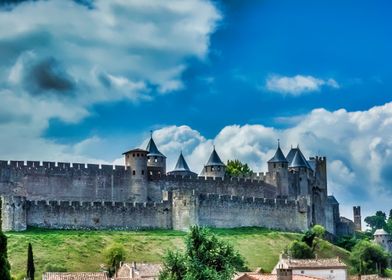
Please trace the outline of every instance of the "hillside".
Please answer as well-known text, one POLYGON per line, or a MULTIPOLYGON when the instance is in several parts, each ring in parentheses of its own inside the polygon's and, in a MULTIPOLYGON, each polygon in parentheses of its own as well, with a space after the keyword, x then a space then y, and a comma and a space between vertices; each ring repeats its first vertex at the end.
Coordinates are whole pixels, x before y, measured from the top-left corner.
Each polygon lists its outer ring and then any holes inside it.
MULTIPOLYGON (((27 252, 27 243, 32 242, 36 267, 36 274, 39 280, 46 264, 65 266, 68 271, 97 271, 103 261, 102 250, 110 243, 121 243, 127 251, 127 260, 151 262, 160 262, 162 256, 167 249, 183 248, 184 232, 164 230, 140 231, 136 232, 116 231, 66 231, 31 229, 25 232, 17 233, 7 233, 8 239, 8 251, 13 275, 19 275, 24 272, 27 252)), ((214 233, 233 244, 246 259, 248 266, 252 269, 260 267, 269 272, 278 260, 279 254, 290 241, 299 238, 300 234, 275 231, 259 228, 241 228, 239 229, 213 229, 214 233)), ((339 256, 346 260, 348 256, 347 252, 324 241, 318 256, 325 257, 339 256)))

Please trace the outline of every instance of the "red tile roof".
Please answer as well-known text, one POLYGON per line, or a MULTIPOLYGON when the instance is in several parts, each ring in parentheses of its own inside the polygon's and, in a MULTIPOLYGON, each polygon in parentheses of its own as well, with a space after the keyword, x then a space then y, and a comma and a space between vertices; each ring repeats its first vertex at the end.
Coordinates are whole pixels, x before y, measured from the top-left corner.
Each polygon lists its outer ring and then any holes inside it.
POLYGON ((109 280, 106 273, 104 272, 44 272, 42 280, 109 280))

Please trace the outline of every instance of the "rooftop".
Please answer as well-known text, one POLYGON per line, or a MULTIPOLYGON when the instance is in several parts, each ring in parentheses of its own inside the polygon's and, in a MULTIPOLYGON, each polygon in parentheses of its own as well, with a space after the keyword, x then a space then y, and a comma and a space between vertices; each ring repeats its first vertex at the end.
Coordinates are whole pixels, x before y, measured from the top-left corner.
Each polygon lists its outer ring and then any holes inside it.
POLYGON ((276 273, 276 269, 277 267, 281 267, 285 269, 312 269, 335 268, 342 268, 346 269, 348 267, 338 258, 320 258, 316 259, 281 259, 275 267, 273 273, 275 274, 276 273))
POLYGON ((110 279, 107 276, 105 272, 45 272, 43 275, 42 280, 106 280, 110 279))
POLYGON ((148 152, 148 156, 152 156, 165 157, 158 149, 152 137, 152 135, 146 148, 146 149, 148 152))
MULTIPOLYGON (((256 272, 248 272, 244 273, 240 273, 236 276, 235 276, 234 280, 277 280, 277 275, 267 274, 260 274, 256 272)), ((319 278, 301 275, 293 275, 292 279, 295 280, 323 280, 323 278, 319 278)))
POLYGON ((221 160, 215 149, 215 146, 206 165, 207 166, 224 166, 223 162, 221 160))

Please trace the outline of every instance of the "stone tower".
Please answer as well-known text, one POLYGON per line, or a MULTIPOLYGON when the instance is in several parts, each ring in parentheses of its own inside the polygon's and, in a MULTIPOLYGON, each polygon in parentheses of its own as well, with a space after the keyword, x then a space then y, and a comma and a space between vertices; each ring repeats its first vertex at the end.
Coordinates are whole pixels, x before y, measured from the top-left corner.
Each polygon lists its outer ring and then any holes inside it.
POLYGON ((154 141, 151 132, 151 137, 147 146, 146 150, 148 151, 147 158, 147 162, 148 170, 149 174, 160 175, 165 175, 166 173, 166 156, 161 153, 158 149, 154 141))
POLYGON ((281 149, 279 141, 278 142, 278 146, 274 156, 268 161, 268 172, 270 175, 270 179, 271 183, 277 187, 278 192, 278 196, 283 197, 289 197, 289 192, 288 169, 288 162, 281 149))
POLYGON ((374 234, 374 242, 378 244, 385 249, 388 253, 392 253, 392 240, 391 235, 390 235, 383 229, 377 229, 374 234))
POLYGON ((204 167, 201 173, 201 176, 212 177, 217 178, 215 177, 222 178, 225 176, 225 166, 221 160, 215 149, 215 145, 208 161, 204 167))
POLYGON ((131 172, 130 193, 130 200, 134 202, 143 202, 147 201, 147 190, 148 180, 147 159, 148 151, 140 149, 134 149, 127 152, 123 153, 125 160, 125 165, 127 169, 131 172))
POLYGON ((23 231, 27 228, 26 198, 19 196, 1 196, 1 215, 2 215, 1 219, 2 223, 1 228, 4 231, 23 231))
POLYGON ((309 187, 308 174, 311 169, 309 164, 302 153, 298 146, 297 148, 292 148, 288 154, 286 158, 288 161, 288 168, 290 173, 295 174, 295 178, 297 182, 297 195, 308 195, 310 192, 309 187))
POLYGON ((362 231, 361 224, 361 207, 359 206, 354 206, 353 209, 354 220, 355 228, 356 231, 362 231))

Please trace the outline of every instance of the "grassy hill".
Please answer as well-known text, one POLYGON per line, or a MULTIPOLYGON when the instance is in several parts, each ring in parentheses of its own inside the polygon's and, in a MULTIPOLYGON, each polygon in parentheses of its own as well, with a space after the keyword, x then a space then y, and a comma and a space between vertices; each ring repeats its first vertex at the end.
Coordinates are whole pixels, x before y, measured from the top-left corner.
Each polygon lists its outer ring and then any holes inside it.
MULTIPOLYGON (((21 275, 25 271, 28 242, 32 242, 36 268, 36 276, 39 280, 46 264, 63 266, 69 271, 99 271, 99 265, 103 263, 102 251, 108 244, 119 243, 123 245, 127 252, 127 261, 160 262, 163 254, 169 249, 182 249, 185 233, 180 231, 164 230, 138 231, 82 231, 76 230, 68 231, 31 229, 25 232, 17 233, 7 233, 8 239, 8 253, 13 275, 21 275)), ((247 261, 247 265, 252 269, 260 267, 266 271, 271 271, 279 257, 279 253, 293 240, 300 238, 300 234, 275 231, 261 228, 240 228, 238 229, 213 229, 212 231, 235 246, 247 261)), ((346 261, 349 253, 323 240, 318 253, 318 257, 328 257, 339 256, 346 261)))

